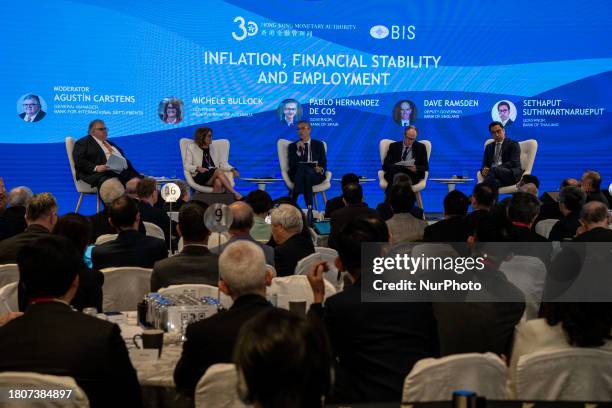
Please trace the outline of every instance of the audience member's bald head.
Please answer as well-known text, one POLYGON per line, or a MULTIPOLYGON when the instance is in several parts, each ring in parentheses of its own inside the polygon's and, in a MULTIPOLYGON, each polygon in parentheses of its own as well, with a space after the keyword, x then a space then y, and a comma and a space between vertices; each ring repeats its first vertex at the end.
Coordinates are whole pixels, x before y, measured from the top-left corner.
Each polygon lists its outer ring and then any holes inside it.
POLYGON ((523 192, 534 195, 536 198, 538 195, 538 187, 533 183, 526 183, 520 186, 519 185, 518 191, 523 192))
POLYGON ((250 205, 242 201, 238 201, 233 203, 229 206, 231 213, 233 217, 232 223, 230 227, 230 232, 248 232, 252 228, 254 221, 254 214, 253 210, 250 205))
POLYGON ((31 189, 25 186, 20 186, 14 188, 10 190, 8 197, 8 205, 11 207, 23 206, 24 208, 29 202, 33 196, 31 189))
POLYGON ((592 228, 602 227, 606 228, 608 225, 608 209, 606 205, 598 201, 594 201, 587 203, 583 206, 581 211, 580 216, 581 221, 587 230, 594 229, 592 228))
POLYGON ((121 182, 116 178, 112 178, 107 180, 101 185, 99 193, 102 201, 107 208, 113 201, 121 196, 125 193, 125 189, 121 182))
POLYGON ((139 182, 140 184, 140 179, 135 177, 135 178, 130 179, 126 184, 126 189, 125 193, 129 196, 133 198, 138 198, 138 194, 137 191, 139 182))

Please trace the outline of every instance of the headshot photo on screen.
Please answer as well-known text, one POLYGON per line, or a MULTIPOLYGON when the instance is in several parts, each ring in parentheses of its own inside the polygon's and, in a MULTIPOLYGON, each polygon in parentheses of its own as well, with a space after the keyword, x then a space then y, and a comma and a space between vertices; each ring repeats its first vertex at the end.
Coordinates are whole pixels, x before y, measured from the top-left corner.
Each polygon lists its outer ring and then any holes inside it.
POLYGON ((184 105, 182 100, 174 97, 170 97, 168 98, 164 98, 160 103, 158 109, 158 113, 160 118, 164 123, 171 124, 176 124, 180 123, 183 119, 184 105))
POLYGON ((17 111, 19 118, 26 122, 37 122, 43 119, 46 115, 46 111, 47 105, 43 98, 35 94, 25 94, 18 99, 17 106, 17 111))
POLYGON ((408 100, 399 100, 395 105, 393 109, 392 116, 394 121, 398 124, 403 127, 407 127, 414 124, 416 120, 417 114, 416 106, 412 101, 408 100))
POLYGON ((516 119, 517 114, 517 110, 515 106, 511 101, 505 100, 501 100, 496 103, 493 107, 491 112, 492 120, 501 122, 504 127, 512 125, 516 119))
POLYGON ((282 101, 279 105, 277 109, 277 114, 281 123, 285 126, 296 126, 298 122, 302 119, 303 115, 303 110, 300 103, 294 99, 290 98, 282 101))

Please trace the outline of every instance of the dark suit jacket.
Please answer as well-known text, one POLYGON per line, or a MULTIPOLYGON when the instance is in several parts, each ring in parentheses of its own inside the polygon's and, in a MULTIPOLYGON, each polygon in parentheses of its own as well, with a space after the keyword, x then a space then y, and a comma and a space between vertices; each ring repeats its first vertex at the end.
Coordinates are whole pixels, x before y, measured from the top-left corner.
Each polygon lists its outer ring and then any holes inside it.
POLYGON ((317 315, 323 319, 337 360, 336 379, 333 400, 345 402, 401 401, 403 380, 418 360, 437 355, 437 344, 435 322, 430 304, 417 302, 395 303, 369 303, 361 301, 361 282, 357 282, 343 291, 328 298, 323 309, 320 304, 312 304, 308 317, 317 315))
MULTIPOLYGON (((417 172, 418 178, 424 178, 424 173, 429 170, 427 155, 427 152, 424 144, 416 141, 412 145, 412 152, 417 172)), ((404 149, 403 141, 399 141, 390 144, 389 149, 383 163, 383 170, 387 172, 398 162, 401 160, 404 149)))
POLYGON ((219 278, 218 267, 218 256, 212 253, 205 246, 191 245, 186 245, 180 253, 172 257, 158 261, 154 266, 151 278, 151 291, 155 292, 164 287, 172 285, 189 284, 205 284, 217 286, 219 278))
POLYGON ((328 241, 328 246, 335 249, 339 235, 346 225, 354 218, 364 215, 371 215, 378 216, 378 214, 375 210, 368 207, 366 203, 359 203, 361 204, 347 206, 336 211, 332 214, 330 234, 328 241))
MULTIPOLYGON (((109 216, 106 211, 108 210, 104 210, 100 212, 90 216, 89 217, 92 227, 92 234, 91 243, 94 243, 99 236, 106 234, 116 234, 117 230, 110 224, 109 220, 109 216)), ((146 230, 144 226, 142 218, 141 218, 138 231, 145 235, 146 235, 146 230)))
MULTIPOLYGON (((392 218, 394 214, 393 210, 390 204, 385 202, 377 204, 376 210, 380 217, 385 221, 386 221, 392 218)), ((425 219, 423 209, 422 209, 415 205, 410 209, 409 213, 413 215, 416 218, 421 219, 425 219)))
POLYGON ((457 242, 466 243, 469 233, 467 223, 465 218, 461 216, 455 216, 450 218, 441 220, 425 228, 424 233, 423 241, 428 242, 457 242))
POLYGON ((610 204, 606 196, 600 191, 597 191, 593 192, 587 193, 586 202, 597 201, 604 203, 609 209, 610 205, 610 204))
MULTIPOLYGON (((37 114, 32 122, 37 122, 41 120, 46 116, 46 112, 45 111, 39 110, 38 114, 37 114)), ((24 112, 18 115, 22 119, 24 119, 26 115, 26 113, 24 112)))
POLYGON ((553 226, 550 232, 548 239, 551 241, 562 241, 567 238, 573 238, 576 234, 577 229, 580 225, 579 219, 581 215, 577 212, 573 213, 570 213, 566 216, 562 218, 556 223, 553 226))
POLYGON ((17 259, 17 255, 20 249, 27 244, 51 232, 41 225, 36 224, 32 224, 23 232, 0 242, 0 264, 16 263, 17 259))
POLYGON ((92 260, 94 268, 99 270, 110 267, 119 267, 130 266, 146 268, 153 268, 156 261, 167 258, 168 251, 163 240, 157 238, 146 236, 135 230, 124 230, 119 233, 116 239, 94 247, 92 251, 92 260))
POLYGON ((275 266, 275 252, 274 248, 266 244, 262 244, 254 239, 248 234, 244 235, 232 236, 227 242, 216 248, 213 248, 213 252, 220 255, 227 246, 232 243, 241 240, 246 240, 255 244, 259 246, 263 250, 265 257, 266 263, 269 265, 275 266))
POLYGON ((174 371, 174 380, 179 390, 193 396, 196 384, 211 365, 219 363, 232 363, 232 353, 240 330, 244 323, 263 311, 269 310, 272 306, 265 298, 254 294, 247 294, 237 298, 231 308, 226 312, 221 312, 206 319, 190 324, 187 329, 182 355, 174 371))
POLYGON ((142 406, 140 388, 136 374, 128 356, 125 344, 117 325, 80 313, 72 311, 67 305, 57 302, 32 304, 25 314, 0 328, 0 349, 4 351, 0 364, 0 371, 30 371, 53 375, 74 377, 79 386, 85 391, 92 407, 128 406, 133 407, 142 406))
POLYGON ((163 209, 152 206, 140 199, 139 204, 139 209, 141 216, 141 220, 144 222, 149 222, 154 224, 160 227, 164 233, 165 238, 167 244, 171 238, 170 236, 170 229, 171 223, 173 228, 172 229, 174 235, 174 231, 175 223, 172 223, 167 213, 163 209))
POLYGON ((490 213, 489 210, 479 209, 481 210, 475 210, 468 214, 465 219, 466 221, 466 228, 469 235, 473 235, 476 229, 480 222, 481 222, 488 217, 490 213))
POLYGON ((11 237, 23 232, 27 227, 25 219, 25 214, 26 210, 24 206, 16 206, 14 207, 10 207, 0 213, 0 241, 11 237))
POLYGON ((331 214, 336 211, 345 207, 346 206, 341 195, 328 200, 326 204, 324 217, 327 218, 331 218, 331 214))
MULTIPOLYGON (((520 157, 521 151, 519 143, 508 138, 504 138, 501 148, 501 154, 502 164, 500 166, 511 170, 517 183, 523 172, 520 161, 520 157)), ((481 167, 482 168, 486 167, 491 168, 493 164, 495 151, 495 142, 488 144, 485 148, 483 160, 481 167)))
POLYGON ((310 238, 299 233, 294 235, 281 245, 280 245, 275 248, 275 267, 278 277, 293 275, 298 262, 305 257, 315 252, 314 246, 310 238))
MULTIPOLYGON (((327 161, 324 146, 322 142, 311 138, 309 142, 309 148, 312 153, 311 155, 312 161, 318 161, 318 166, 323 168, 325 173, 327 166, 327 161)), ((297 146, 298 141, 289 144, 288 149, 289 168, 288 175, 293 178, 297 171, 298 163, 302 161, 307 161, 306 157, 299 156, 297 146)))
MULTIPOLYGON (((106 164, 107 161, 105 153, 98 143, 94 140, 93 136, 88 135, 78 140, 74 145, 73 156, 76 172, 76 176, 77 180, 82 180, 91 185, 98 185, 101 178, 103 177, 104 173, 96 173, 94 170, 96 166, 106 164)), ((122 150, 115 144, 107 138, 107 142, 117 149, 126 160, 129 169, 136 176, 137 172, 122 150)))
POLYGON ((573 241, 578 242, 612 242, 612 230, 607 228, 598 227, 588 231, 584 232, 573 239, 573 241))

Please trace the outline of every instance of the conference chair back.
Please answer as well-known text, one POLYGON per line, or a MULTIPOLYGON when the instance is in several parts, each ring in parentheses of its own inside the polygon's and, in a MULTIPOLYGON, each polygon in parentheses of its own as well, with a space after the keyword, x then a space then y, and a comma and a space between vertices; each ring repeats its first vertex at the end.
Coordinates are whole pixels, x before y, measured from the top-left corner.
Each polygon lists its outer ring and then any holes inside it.
POLYGON ((154 237, 162 240, 166 240, 165 239, 164 231, 157 225, 153 223, 144 221, 143 223, 145 228, 146 234, 148 236, 154 237))
POLYGON ((18 303, 18 282, 13 282, 0 287, 0 314, 11 312, 15 312, 19 310, 18 303))
MULTIPOLYGON (((289 310, 289 301, 306 301, 306 311, 314 301, 312 290, 306 275, 292 275, 290 276, 272 278, 271 286, 267 288, 267 296, 273 299, 276 297, 277 307, 289 310)), ((333 295, 337 292, 334 286, 325 279, 325 299, 333 295)))
POLYGON ((21 404, 17 403, 13 406, 24 406, 41 408, 46 407, 83 408, 89 408, 90 404, 86 394, 77 384, 74 378, 66 376, 58 376, 29 372, 7 372, 0 373, 0 388, 7 390, 9 389, 18 390, 33 390, 37 389, 54 390, 60 390, 65 391, 65 395, 70 391, 70 398, 54 399, 38 399, 34 401, 30 398, 30 402, 21 404))
POLYGON ((10 283, 19 281, 19 270, 17 264, 5 264, 0 266, 0 287, 4 286, 10 283))
MULTIPOLYGON (((313 267, 317 263, 324 261, 327 263, 328 271, 324 273, 324 279, 335 287, 337 292, 342 290, 343 286, 343 281, 340 279, 341 275, 335 265, 335 261, 338 256, 337 254, 316 252, 302 259, 297 263, 294 274, 297 275, 306 275, 313 267)), ((336 251, 330 248, 334 252, 336 251)))
POLYGON ((103 295, 103 311, 127 311, 136 310, 137 305, 150 290, 150 282, 152 269, 135 267, 113 267, 100 270, 104 274, 103 295))
POLYGON ((75 212, 78 213, 81 204, 85 194, 96 194, 96 212, 100 212, 100 199, 98 195, 98 191, 96 187, 91 186, 82 180, 77 180, 76 175, 76 170, 73 155, 74 146, 75 142, 74 138, 69 136, 65 138, 65 145, 71 171, 73 182, 75 186, 76 191, 80 194, 77 204, 75 212))
POLYGON ((238 378, 236 366, 233 364, 222 363, 210 366, 198 383, 195 390, 195 408, 243 408, 252 406, 243 404, 238 396, 238 378))

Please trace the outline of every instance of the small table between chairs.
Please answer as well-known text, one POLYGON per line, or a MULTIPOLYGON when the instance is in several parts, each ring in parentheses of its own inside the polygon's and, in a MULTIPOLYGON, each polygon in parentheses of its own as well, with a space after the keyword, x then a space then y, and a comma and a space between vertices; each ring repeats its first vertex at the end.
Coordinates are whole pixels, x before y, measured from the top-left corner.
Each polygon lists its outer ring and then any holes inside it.
POLYGON ((284 180, 282 178, 264 177, 258 177, 250 178, 240 177, 241 180, 257 184, 259 190, 265 190, 266 186, 266 185, 271 184, 282 181, 284 180))
POLYGON ((429 180, 439 183, 444 184, 446 184, 448 188, 449 193, 450 192, 454 190, 456 185, 459 184, 466 184, 475 180, 472 178, 462 178, 452 177, 450 178, 430 178, 429 180))

